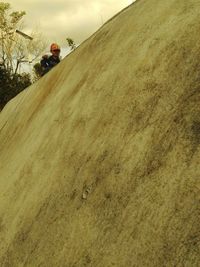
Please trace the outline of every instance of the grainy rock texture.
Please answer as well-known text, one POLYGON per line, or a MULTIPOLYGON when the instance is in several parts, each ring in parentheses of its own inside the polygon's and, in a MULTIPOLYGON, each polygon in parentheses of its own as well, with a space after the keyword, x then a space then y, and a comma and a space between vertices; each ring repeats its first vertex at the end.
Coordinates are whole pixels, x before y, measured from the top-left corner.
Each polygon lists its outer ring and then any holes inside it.
POLYGON ((196 267, 200 266, 200 96, 200 0, 138 0, 107 23, 96 33, 40 80, 9 103, 0 114, 0 266, 5 267, 150 267, 196 267))

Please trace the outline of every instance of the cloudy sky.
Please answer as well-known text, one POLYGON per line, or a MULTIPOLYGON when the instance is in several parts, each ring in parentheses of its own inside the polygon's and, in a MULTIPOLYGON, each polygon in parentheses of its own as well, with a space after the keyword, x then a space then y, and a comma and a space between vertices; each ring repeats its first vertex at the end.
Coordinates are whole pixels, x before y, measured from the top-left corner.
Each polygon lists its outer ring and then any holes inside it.
POLYGON ((37 28, 45 37, 48 43, 57 42, 62 46, 66 43, 66 38, 69 37, 73 39, 75 43, 79 44, 86 39, 100 27, 104 23, 110 18, 124 8, 134 2, 134 0, 3 0, 6 2, 10 3, 14 11, 19 11, 23 10, 26 11, 24 32, 25 30, 28 34, 33 29, 37 28))

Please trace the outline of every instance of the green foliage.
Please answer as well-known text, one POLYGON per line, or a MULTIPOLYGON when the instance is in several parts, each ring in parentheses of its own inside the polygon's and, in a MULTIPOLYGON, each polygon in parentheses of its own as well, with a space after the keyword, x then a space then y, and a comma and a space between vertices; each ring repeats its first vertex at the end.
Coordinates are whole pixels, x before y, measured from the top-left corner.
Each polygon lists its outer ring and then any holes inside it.
POLYGON ((70 38, 66 38, 66 39, 68 43, 68 46, 72 49, 70 50, 75 50, 76 49, 76 45, 74 41, 72 41, 74 40, 70 38))
POLYGON ((42 36, 38 32, 32 33, 33 40, 28 40, 18 33, 19 31, 23 29, 23 19, 26 14, 25 11, 13 11, 10 4, 0 1, 0 111, 8 101, 31 84, 31 79, 30 74, 20 72, 22 64, 28 64, 28 62, 32 62, 34 60, 39 56, 46 46, 46 44, 42 40, 42 36))
POLYGON ((39 62, 37 63, 33 66, 34 76, 34 81, 36 81, 41 78, 42 74, 43 74, 43 70, 41 65, 39 62))
POLYGON ((20 92, 32 83, 31 82, 30 75, 25 73, 19 74, 17 72, 20 62, 23 57, 19 49, 20 48, 22 52, 22 45, 17 42, 18 41, 15 32, 17 27, 21 27, 23 18, 26 13, 23 11, 16 11, 12 13, 10 3, 0 2, 0 63, 0 111, 4 107, 7 102, 14 97, 20 92))
POLYGON ((31 37, 22 31, 23 27, 23 20, 26 13, 25 11, 12 11, 10 4, 2 2, 0 2, 0 60, 3 64, 6 69, 13 74, 20 73, 20 68, 23 64, 27 64, 32 62, 39 57, 46 47, 46 42, 38 31, 32 31, 31 37), (28 36, 30 38, 25 38, 28 36))
POLYGON ((31 85, 31 79, 30 74, 25 73, 19 74, 12 74, 1 65, 0 66, 0 109, 1 111, 6 104, 6 103, 22 91, 30 85, 31 85))
POLYGON ((26 11, 16 11, 12 12, 11 7, 9 3, 0 2, 0 58, 3 63, 5 69, 6 68, 9 72, 13 73, 17 73, 18 68, 20 64, 16 62, 20 62, 24 57, 24 51, 20 50, 23 46, 19 41, 17 36, 16 35, 16 29, 22 27, 23 18, 26 13, 24 12, 26 11))
POLYGON ((20 21, 26 13, 25 11, 19 11, 11 12, 11 7, 9 3, 1 2, 0 3, 0 28, 5 32, 14 28, 20 21), (10 12, 12 13, 9 13, 10 12))
POLYGON ((10 21, 12 25, 14 25, 18 23, 23 17, 26 13, 24 12, 26 11, 22 11, 20 12, 13 12, 10 14, 11 20, 12 21, 10 21))

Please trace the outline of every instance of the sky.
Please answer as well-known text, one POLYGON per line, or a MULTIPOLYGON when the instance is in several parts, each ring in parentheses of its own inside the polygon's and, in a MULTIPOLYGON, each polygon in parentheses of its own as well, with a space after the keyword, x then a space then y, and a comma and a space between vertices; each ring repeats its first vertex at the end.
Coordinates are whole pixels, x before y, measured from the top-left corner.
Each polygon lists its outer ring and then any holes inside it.
POLYGON ((24 26, 23 31, 29 34, 33 29, 41 32, 48 44, 55 42, 64 47, 67 43, 66 38, 72 38, 76 44, 80 44, 90 36, 97 30, 109 19, 136 0, 3 0, 3 1, 11 4, 13 11, 25 11, 26 13, 24 20, 24 26))

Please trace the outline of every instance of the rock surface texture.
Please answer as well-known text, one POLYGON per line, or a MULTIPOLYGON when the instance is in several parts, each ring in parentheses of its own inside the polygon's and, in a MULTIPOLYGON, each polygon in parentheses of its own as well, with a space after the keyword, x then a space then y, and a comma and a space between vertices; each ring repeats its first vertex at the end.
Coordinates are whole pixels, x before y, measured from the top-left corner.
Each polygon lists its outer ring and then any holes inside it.
POLYGON ((51 71, 9 103, 0 114, 0 267, 6 267, 170 267, 200 267, 200 63, 200 1, 194 0, 138 0, 109 21, 100 29, 51 71))

